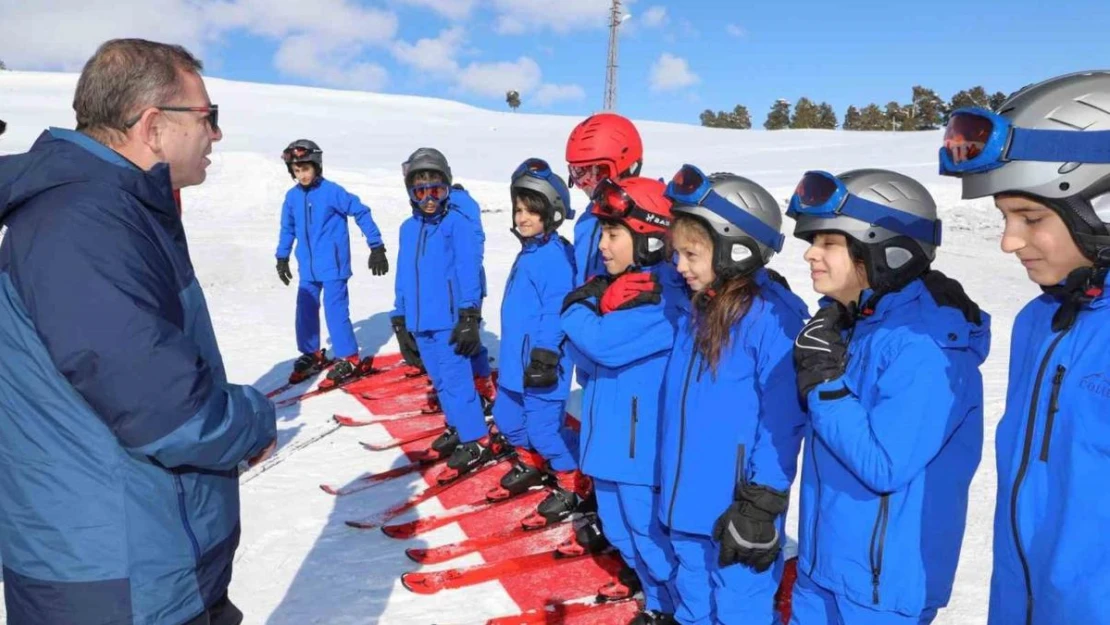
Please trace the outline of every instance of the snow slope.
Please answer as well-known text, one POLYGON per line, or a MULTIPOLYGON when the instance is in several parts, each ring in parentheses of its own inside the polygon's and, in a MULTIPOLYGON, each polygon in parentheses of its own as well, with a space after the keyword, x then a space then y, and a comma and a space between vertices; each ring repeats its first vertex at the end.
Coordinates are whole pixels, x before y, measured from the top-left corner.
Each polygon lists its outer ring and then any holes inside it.
MULTIPOLYGON (((311 137, 325 149, 325 174, 361 197, 384 232, 392 263, 396 256, 398 224, 410 214, 398 166, 415 147, 436 146, 450 157, 455 176, 482 203, 487 234, 487 269, 491 294, 483 338, 495 356, 499 331, 499 293, 519 245, 509 231, 508 175, 523 158, 540 155, 561 168, 565 138, 578 118, 494 112, 436 99, 206 80, 212 99, 220 105, 225 139, 216 146, 206 184, 184 191, 185 218, 193 259, 210 304, 231 380, 268 390, 279 385, 296 354, 293 330, 295 291, 276 280, 274 258, 281 198, 291 183, 278 154, 294 138, 311 137)), ((231 593, 252 624, 461 622, 515 611, 510 597, 495 583, 427 598, 406 592, 396 578, 414 567, 401 553, 415 542, 394 542, 379 533, 350 530, 341 522, 384 508, 414 490, 416 478, 372 495, 332 498, 316 488, 319 483, 345 484, 361 473, 395 467, 401 452, 366 453, 355 441, 385 438, 384 429, 342 430, 301 449, 292 446, 329 430, 332 413, 366 414, 352 397, 336 392, 278 412, 281 452, 287 460, 245 483, 242 490, 243 533, 231 593)), ((993 431, 1003 409, 1011 323, 1023 303, 1038 293, 1018 263, 999 252, 1000 219, 989 201, 961 202, 957 182, 936 176, 937 133, 875 133, 824 131, 736 131, 647 122, 639 124, 647 151, 646 175, 668 177, 685 161, 709 171, 731 171, 752 177, 785 201, 803 170, 885 166, 917 177, 935 193, 945 225, 944 242, 936 267, 963 281, 969 293, 993 315, 993 351, 985 366, 988 438, 972 491, 969 524, 953 599, 936 623, 961 625, 985 622, 995 481, 993 431)), ((71 102, 76 75, 0 71, 0 116, 10 124, 0 154, 26 150, 45 126, 73 126, 71 102)), ((396 350, 388 319, 392 301, 392 275, 377 279, 358 262, 350 287, 354 327, 364 354, 396 350)), ((782 254, 771 261, 811 306, 815 303, 799 241, 790 237, 782 254)), ((424 544, 436 545, 464 538, 456 525, 428 534, 424 544)), ((354 257, 365 255, 365 242, 352 226, 354 257)), ((430 514, 439 508, 434 500, 419 509, 430 514)), ((585 196, 575 191, 576 209, 585 207, 585 196)), ((476 555, 448 566, 479 562, 476 555)))

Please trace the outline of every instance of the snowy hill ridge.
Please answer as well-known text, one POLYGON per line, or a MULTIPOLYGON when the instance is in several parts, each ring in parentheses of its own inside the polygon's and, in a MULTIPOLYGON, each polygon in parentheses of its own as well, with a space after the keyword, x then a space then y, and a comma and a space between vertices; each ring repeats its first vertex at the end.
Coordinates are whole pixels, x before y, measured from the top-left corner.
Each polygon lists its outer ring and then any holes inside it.
MULTIPOLYGON (((523 158, 539 155, 561 172, 566 135, 581 118, 491 111, 440 99, 205 79, 213 102, 219 104, 225 139, 215 146, 207 183, 183 192, 185 223, 198 276, 205 289, 231 380, 268 390, 279 385, 297 354, 293 337, 295 288, 282 286, 275 274, 274 257, 282 197, 292 183, 278 154, 292 139, 308 137, 322 145, 325 173, 370 205, 395 266, 399 225, 410 213, 400 174, 400 163, 418 146, 435 146, 449 157, 455 177, 483 204, 490 300, 485 305, 484 341, 496 357, 500 328, 500 294, 519 244, 510 232, 508 176, 523 158)), ((430 598, 409 593, 397 582, 399 574, 416 567, 402 553, 406 547, 443 544, 464 538, 457 525, 441 528, 417 541, 396 542, 378 533, 345 528, 343 521, 383 509, 412 491, 416 482, 405 480, 377 491, 337 499, 319 491, 318 483, 346 484, 363 472, 383 470, 399 464, 400 451, 367 453, 356 441, 384 439, 384 429, 342 430, 298 451, 242 488, 243 533, 230 594, 252 624, 452 623, 514 612, 513 601, 495 582, 430 598)), ((964 625, 985 622, 995 481, 992 433, 1003 408, 1010 327, 1020 307, 1038 292, 1017 262, 1004 256, 998 248, 1001 219, 989 201, 961 202, 957 182, 936 175, 939 132, 885 133, 826 131, 740 131, 638 121, 645 145, 645 175, 668 178, 685 161, 709 171, 730 171, 755 179, 784 201, 803 171, 886 167, 917 177, 935 194, 946 232, 935 266, 963 282, 971 296, 993 315, 993 351, 985 366, 987 441, 972 491, 969 524, 953 600, 935 623, 964 625)), ((0 141, 0 154, 25 151, 46 126, 73 127, 72 97, 77 75, 0 71, 0 116, 10 127, 0 141)), ((364 355, 397 350, 388 319, 393 299, 393 274, 375 279, 366 268, 366 243, 352 227, 354 277, 350 284, 352 320, 364 355)), ((329 429, 331 414, 366 414, 358 401, 334 392, 279 411, 279 441, 286 450, 329 429)), ((806 245, 788 235, 793 223, 786 219, 787 245, 771 263, 812 307, 816 301, 802 255, 806 245)), ((576 210, 586 207, 584 194, 573 191, 576 210)), ((420 507, 422 515, 440 510, 436 501, 420 507)), ((473 554, 448 566, 480 562, 473 554)))

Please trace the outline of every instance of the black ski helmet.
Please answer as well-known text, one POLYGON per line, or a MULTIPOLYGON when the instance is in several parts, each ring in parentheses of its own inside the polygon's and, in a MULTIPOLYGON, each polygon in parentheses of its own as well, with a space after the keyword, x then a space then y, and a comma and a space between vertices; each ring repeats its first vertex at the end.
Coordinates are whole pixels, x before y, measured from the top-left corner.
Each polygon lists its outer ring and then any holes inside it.
POLYGON ((453 183, 451 170, 446 158, 438 149, 423 147, 413 152, 406 161, 402 163, 402 171, 407 189, 412 186, 411 181, 415 173, 423 171, 431 171, 439 173, 445 178, 445 182, 450 187, 453 183))
POLYGON ((286 164, 289 174, 295 178, 293 174, 292 167, 293 163, 311 163, 315 166, 317 178, 322 176, 323 167, 322 158, 322 151, 316 143, 307 139, 298 139, 289 144, 282 153, 282 157, 286 164))

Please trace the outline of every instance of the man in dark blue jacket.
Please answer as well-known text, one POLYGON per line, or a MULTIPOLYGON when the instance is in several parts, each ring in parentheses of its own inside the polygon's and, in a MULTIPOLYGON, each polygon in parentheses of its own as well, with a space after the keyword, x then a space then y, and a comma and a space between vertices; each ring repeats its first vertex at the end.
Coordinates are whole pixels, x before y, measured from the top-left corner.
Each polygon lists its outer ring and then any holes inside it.
POLYGON ((201 288, 194 274, 174 190, 203 183, 212 143, 221 139, 216 112, 200 77, 201 63, 180 47, 139 40, 112 40, 101 46, 83 70, 74 98, 78 131, 51 128, 42 134, 28 153, 0 158, 0 224, 8 231, 0 246, 0 488, 0 529, 7 622, 11 625, 237 625, 243 616, 226 597, 240 531, 237 465, 244 460, 258 462, 273 452, 275 433, 274 406, 254 389, 228 383, 201 288))

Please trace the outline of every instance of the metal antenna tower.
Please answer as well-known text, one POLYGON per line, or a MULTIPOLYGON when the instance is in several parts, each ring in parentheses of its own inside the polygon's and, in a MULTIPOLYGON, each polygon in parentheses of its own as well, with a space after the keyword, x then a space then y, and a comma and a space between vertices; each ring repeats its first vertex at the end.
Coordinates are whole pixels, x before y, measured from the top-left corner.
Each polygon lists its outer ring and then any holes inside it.
POLYGON ((608 54, 604 103, 604 110, 614 110, 616 105, 617 85, 618 29, 623 20, 621 14, 621 0, 613 0, 610 13, 608 54))

